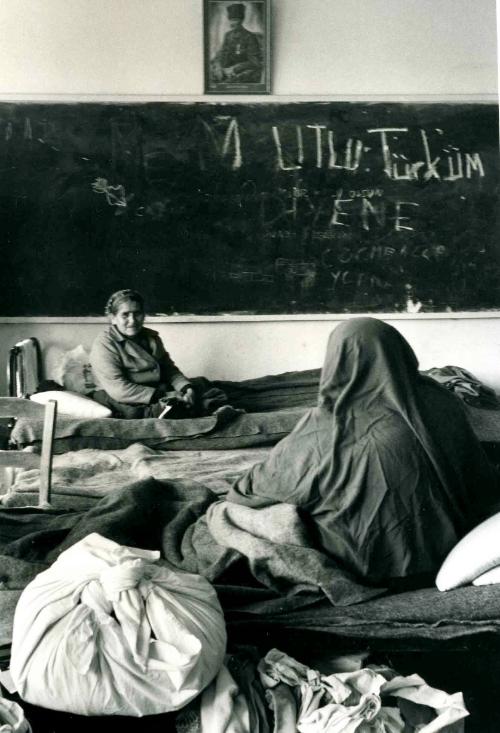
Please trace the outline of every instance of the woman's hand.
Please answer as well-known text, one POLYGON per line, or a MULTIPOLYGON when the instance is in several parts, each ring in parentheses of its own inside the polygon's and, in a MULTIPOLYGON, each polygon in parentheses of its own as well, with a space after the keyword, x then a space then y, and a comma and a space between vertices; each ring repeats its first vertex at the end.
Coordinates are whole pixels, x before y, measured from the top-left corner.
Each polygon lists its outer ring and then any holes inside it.
POLYGON ((190 408, 194 407, 196 400, 195 390, 191 387, 187 387, 182 394, 182 398, 185 404, 190 408))

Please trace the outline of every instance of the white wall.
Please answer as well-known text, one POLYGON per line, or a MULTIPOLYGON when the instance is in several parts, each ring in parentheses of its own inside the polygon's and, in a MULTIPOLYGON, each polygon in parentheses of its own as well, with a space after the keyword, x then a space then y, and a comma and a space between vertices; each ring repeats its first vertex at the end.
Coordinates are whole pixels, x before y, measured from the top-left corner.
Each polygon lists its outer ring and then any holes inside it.
MULTIPOLYGON (((495 99, 497 89, 495 0, 273 0, 273 93, 267 100, 316 98, 349 99, 355 97, 475 101, 495 99)), ((202 0, 1 0, 0 7, 0 100, 19 99, 145 100, 203 98, 202 0)), ((204 374, 210 378, 236 379, 321 366, 327 335, 339 319, 332 317, 278 320, 164 319, 151 324, 160 331, 179 366, 191 375, 204 374)), ((500 317, 428 317, 424 315, 387 318, 411 341, 423 368, 453 364, 461 365, 500 390, 500 317)), ((18 339, 33 335, 40 338, 48 364, 48 377, 60 350, 82 343, 88 347, 102 324, 91 318, 81 322, 33 319, 0 319, 0 394, 5 393, 5 369, 8 350, 18 339)))
MULTIPOLYGON (((204 375, 208 378, 237 380, 296 370, 321 367, 328 334, 339 323, 339 318, 322 316, 313 320, 258 320, 250 318, 244 321, 197 320, 161 322, 158 318, 150 319, 148 325, 159 331, 172 357, 183 371, 190 376, 204 375)), ((484 382, 500 391, 500 322, 498 317, 440 317, 421 315, 417 317, 408 317, 391 314, 382 317, 396 328, 411 342, 423 370, 434 366, 457 365, 469 370, 484 382)), ((8 348, 20 339, 35 335, 40 339, 44 358, 46 377, 55 377, 57 361, 63 352, 81 343, 88 350, 95 336, 104 325, 96 319, 88 319, 87 323, 76 326, 72 323, 51 322, 47 323, 10 323, 1 325, 0 363, 7 364, 8 348)))
MULTIPOLYGON (((495 0, 309 0, 273 0, 273 91, 275 95, 332 95, 343 98, 352 95, 483 95, 497 92, 495 0)), ((41 95, 202 95, 203 87, 202 0, 2 0, 0 7, 0 94, 41 95)))

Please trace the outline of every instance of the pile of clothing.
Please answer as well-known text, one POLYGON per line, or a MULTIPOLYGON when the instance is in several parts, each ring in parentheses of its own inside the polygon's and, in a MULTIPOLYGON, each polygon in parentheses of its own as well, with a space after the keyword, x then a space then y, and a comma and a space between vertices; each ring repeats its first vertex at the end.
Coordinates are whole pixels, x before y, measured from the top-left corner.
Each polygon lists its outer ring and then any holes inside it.
POLYGON ((379 730, 388 733, 435 733, 441 730, 454 733, 463 732, 463 720, 468 715, 461 693, 449 694, 430 687, 417 675, 402 677, 389 667, 363 666, 365 654, 333 658, 330 662, 331 673, 323 674, 301 663, 277 649, 272 649, 259 660, 252 649, 243 649, 227 657, 224 665, 215 679, 195 701, 176 715, 176 733, 297 733, 374 733, 379 730))
POLYGON ((444 367, 434 367, 422 372, 422 374, 429 376, 452 392, 466 403, 478 408, 500 410, 500 401, 494 390, 481 382, 480 380, 468 371, 460 367, 454 366, 446 366, 444 367))

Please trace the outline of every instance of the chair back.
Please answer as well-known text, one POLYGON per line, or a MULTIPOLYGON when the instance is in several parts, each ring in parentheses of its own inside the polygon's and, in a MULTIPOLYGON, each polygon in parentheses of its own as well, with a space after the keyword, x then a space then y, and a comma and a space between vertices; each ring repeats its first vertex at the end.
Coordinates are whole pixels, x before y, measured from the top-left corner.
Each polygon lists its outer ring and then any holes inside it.
POLYGON ((2 449, 0 449, 0 466, 34 468, 40 468, 40 484, 38 508, 45 509, 50 507, 53 452, 53 443, 55 431, 57 411, 57 404, 55 400, 51 400, 44 406, 26 399, 14 398, 0 398, 0 417, 2 429, 0 433, 2 440, 2 449), (31 417, 38 418, 43 417, 42 445, 40 454, 35 453, 24 450, 16 450, 9 440, 10 433, 6 435, 10 425, 12 428, 19 417, 31 417))

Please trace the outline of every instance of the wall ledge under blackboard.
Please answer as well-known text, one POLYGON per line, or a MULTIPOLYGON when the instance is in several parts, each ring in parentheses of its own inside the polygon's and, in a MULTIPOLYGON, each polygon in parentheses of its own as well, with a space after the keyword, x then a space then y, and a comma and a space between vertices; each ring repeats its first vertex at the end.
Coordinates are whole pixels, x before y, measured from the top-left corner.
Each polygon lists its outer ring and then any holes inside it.
MULTIPOLYGON (((454 320, 458 321, 469 320, 500 319, 500 310, 490 311, 458 312, 412 313, 391 312, 387 313, 297 314, 241 315, 235 313, 202 316, 196 315, 181 315, 177 316, 159 315, 152 315, 147 317, 147 324, 202 323, 289 322, 333 322, 347 320, 358 317, 371 317, 391 321, 454 320)), ((80 317, 68 316, 14 316, 10 317, 0 317, 0 326, 12 324, 72 324, 79 325, 107 323, 108 319, 103 316, 84 316, 80 317)))
POLYGON ((408 103, 434 103, 438 104, 447 103, 497 103, 499 99, 498 94, 481 92, 473 94, 411 94, 407 95, 383 94, 378 95, 374 94, 366 95, 359 94, 347 95, 268 95, 261 97, 246 95, 153 95, 126 94, 122 95, 98 94, 41 94, 0 93, 0 102, 25 103, 66 103, 70 104, 79 103, 139 104, 154 103, 193 103, 200 102, 217 104, 222 103, 230 104, 239 103, 266 104, 275 103, 321 102, 408 103))

